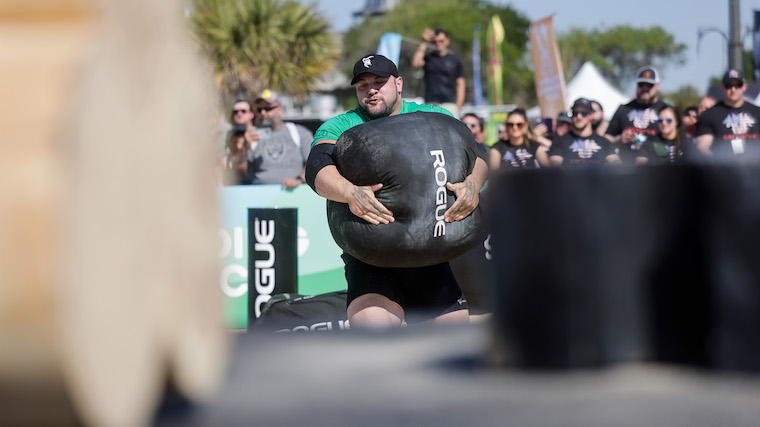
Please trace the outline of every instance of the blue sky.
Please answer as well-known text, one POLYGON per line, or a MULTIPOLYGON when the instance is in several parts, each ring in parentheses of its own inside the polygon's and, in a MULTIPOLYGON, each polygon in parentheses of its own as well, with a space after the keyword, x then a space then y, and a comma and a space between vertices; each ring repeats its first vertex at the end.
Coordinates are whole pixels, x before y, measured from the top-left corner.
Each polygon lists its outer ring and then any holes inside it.
MULTIPOLYGON (((558 33, 577 27, 589 29, 623 25, 638 27, 661 26, 674 35, 677 41, 687 45, 686 64, 681 67, 672 66, 661 70, 662 80, 662 90, 668 92, 677 90, 682 85, 690 84, 700 91, 705 91, 710 77, 722 75, 727 67, 727 48, 725 40, 719 33, 710 33, 703 36, 697 49, 698 30, 709 28, 715 28, 728 35, 729 16, 729 0, 635 0, 622 2, 614 0, 540 0, 516 1, 494 0, 498 4, 508 4, 532 21, 554 14, 555 29, 558 33)), ((364 0, 301 0, 302 3, 315 3, 322 14, 332 22, 334 31, 343 32, 354 23, 352 13, 363 8, 364 0)), ((742 34, 753 25, 754 10, 760 10, 760 0, 740 0, 742 34)), ((752 49, 751 36, 744 38, 744 49, 752 49)), ((626 95, 633 95, 634 87, 623 88, 626 95)), ((565 76, 568 81, 573 76, 565 76)))

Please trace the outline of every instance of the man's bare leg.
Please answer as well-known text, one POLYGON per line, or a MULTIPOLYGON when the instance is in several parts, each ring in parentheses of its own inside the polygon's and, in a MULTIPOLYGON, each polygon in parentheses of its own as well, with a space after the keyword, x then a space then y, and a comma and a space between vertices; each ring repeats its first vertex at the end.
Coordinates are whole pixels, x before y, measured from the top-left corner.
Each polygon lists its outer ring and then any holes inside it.
POLYGON ((443 314, 432 320, 434 324, 455 324, 469 323, 469 310, 463 309, 443 314))
POLYGON ((353 327, 396 327, 401 325, 404 318, 404 311, 400 305, 384 296, 373 293, 360 295, 350 303, 347 310, 349 323, 353 327))

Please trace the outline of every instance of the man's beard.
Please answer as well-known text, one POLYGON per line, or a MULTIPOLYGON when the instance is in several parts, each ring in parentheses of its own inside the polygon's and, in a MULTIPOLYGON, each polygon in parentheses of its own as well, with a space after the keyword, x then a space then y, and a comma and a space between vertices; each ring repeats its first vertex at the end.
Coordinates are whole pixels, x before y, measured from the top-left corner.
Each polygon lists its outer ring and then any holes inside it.
POLYGON ((651 105, 655 103, 656 99, 656 95, 652 95, 650 94, 648 98, 646 100, 641 97, 641 95, 638 96, 638 101, 640 104, 647 105, 651 105))
POLYGON ((379 104, 372 106, 362 103, 360 103, 360 107, 367 115, 371 119, 376 119, 386 117, 390 115, 393 111, 395 106, 398 101, 398 97, 397 96, 392 104, 388 104, 383 101, 382 104, 386 107, 379 111, 377 108, 379 104), (371 107, 374 111, 374 112, 370 110, 371 107))

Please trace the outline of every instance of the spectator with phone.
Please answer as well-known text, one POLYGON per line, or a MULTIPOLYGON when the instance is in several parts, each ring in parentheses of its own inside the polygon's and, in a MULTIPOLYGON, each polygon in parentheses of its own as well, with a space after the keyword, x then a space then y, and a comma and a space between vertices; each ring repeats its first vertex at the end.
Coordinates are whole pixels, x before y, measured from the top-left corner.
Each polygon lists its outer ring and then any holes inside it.
POLYGON ((413 67, 424 70, 425 90, 424 98, 426 103, 440 106, 450 111, 457 118, 465 100, 466 84, 464 70, 461 60, 449 51, 450 40, 447 32, 442 29, 434 29, 426 28, 422 34, 424 42, 419 45, 413 57, 412 63, 413 67), (429 48, 431 53, 426 53, 429 48))
POLYGON ((237 124, 227 134, 225 144, 225 154, 218 165, 217 172, 218 172, 217 185, 221 186, 228 185, 239 185, 247 173, 248 162, 247 161, 247 154, 251 146, 250 140, 247 136, 249 130, 245 124, 237 124))

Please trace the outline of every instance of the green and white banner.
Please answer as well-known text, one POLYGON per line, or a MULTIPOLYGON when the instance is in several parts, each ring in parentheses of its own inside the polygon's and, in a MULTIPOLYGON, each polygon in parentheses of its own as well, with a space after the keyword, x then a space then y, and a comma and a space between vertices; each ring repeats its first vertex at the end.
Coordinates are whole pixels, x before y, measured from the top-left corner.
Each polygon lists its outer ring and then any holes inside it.
POLYGON ((253 274, 249 274, 248 208, 298 208, 298 240, 297 244, 298 278, 297 293, 305 295, 315 295, 347 289, 341 257, 342 251, 333 240, 327 223, 325 199, 318 196, 307 185, 302 185, 291 191, 276 185, 222 186, 218 191, 222 222, 220 232, 220 254, 222 265, 218 286, 222 296, 225 325, 231 329, 246 329, 248 325, 248 287, 253 286, 253 274))

